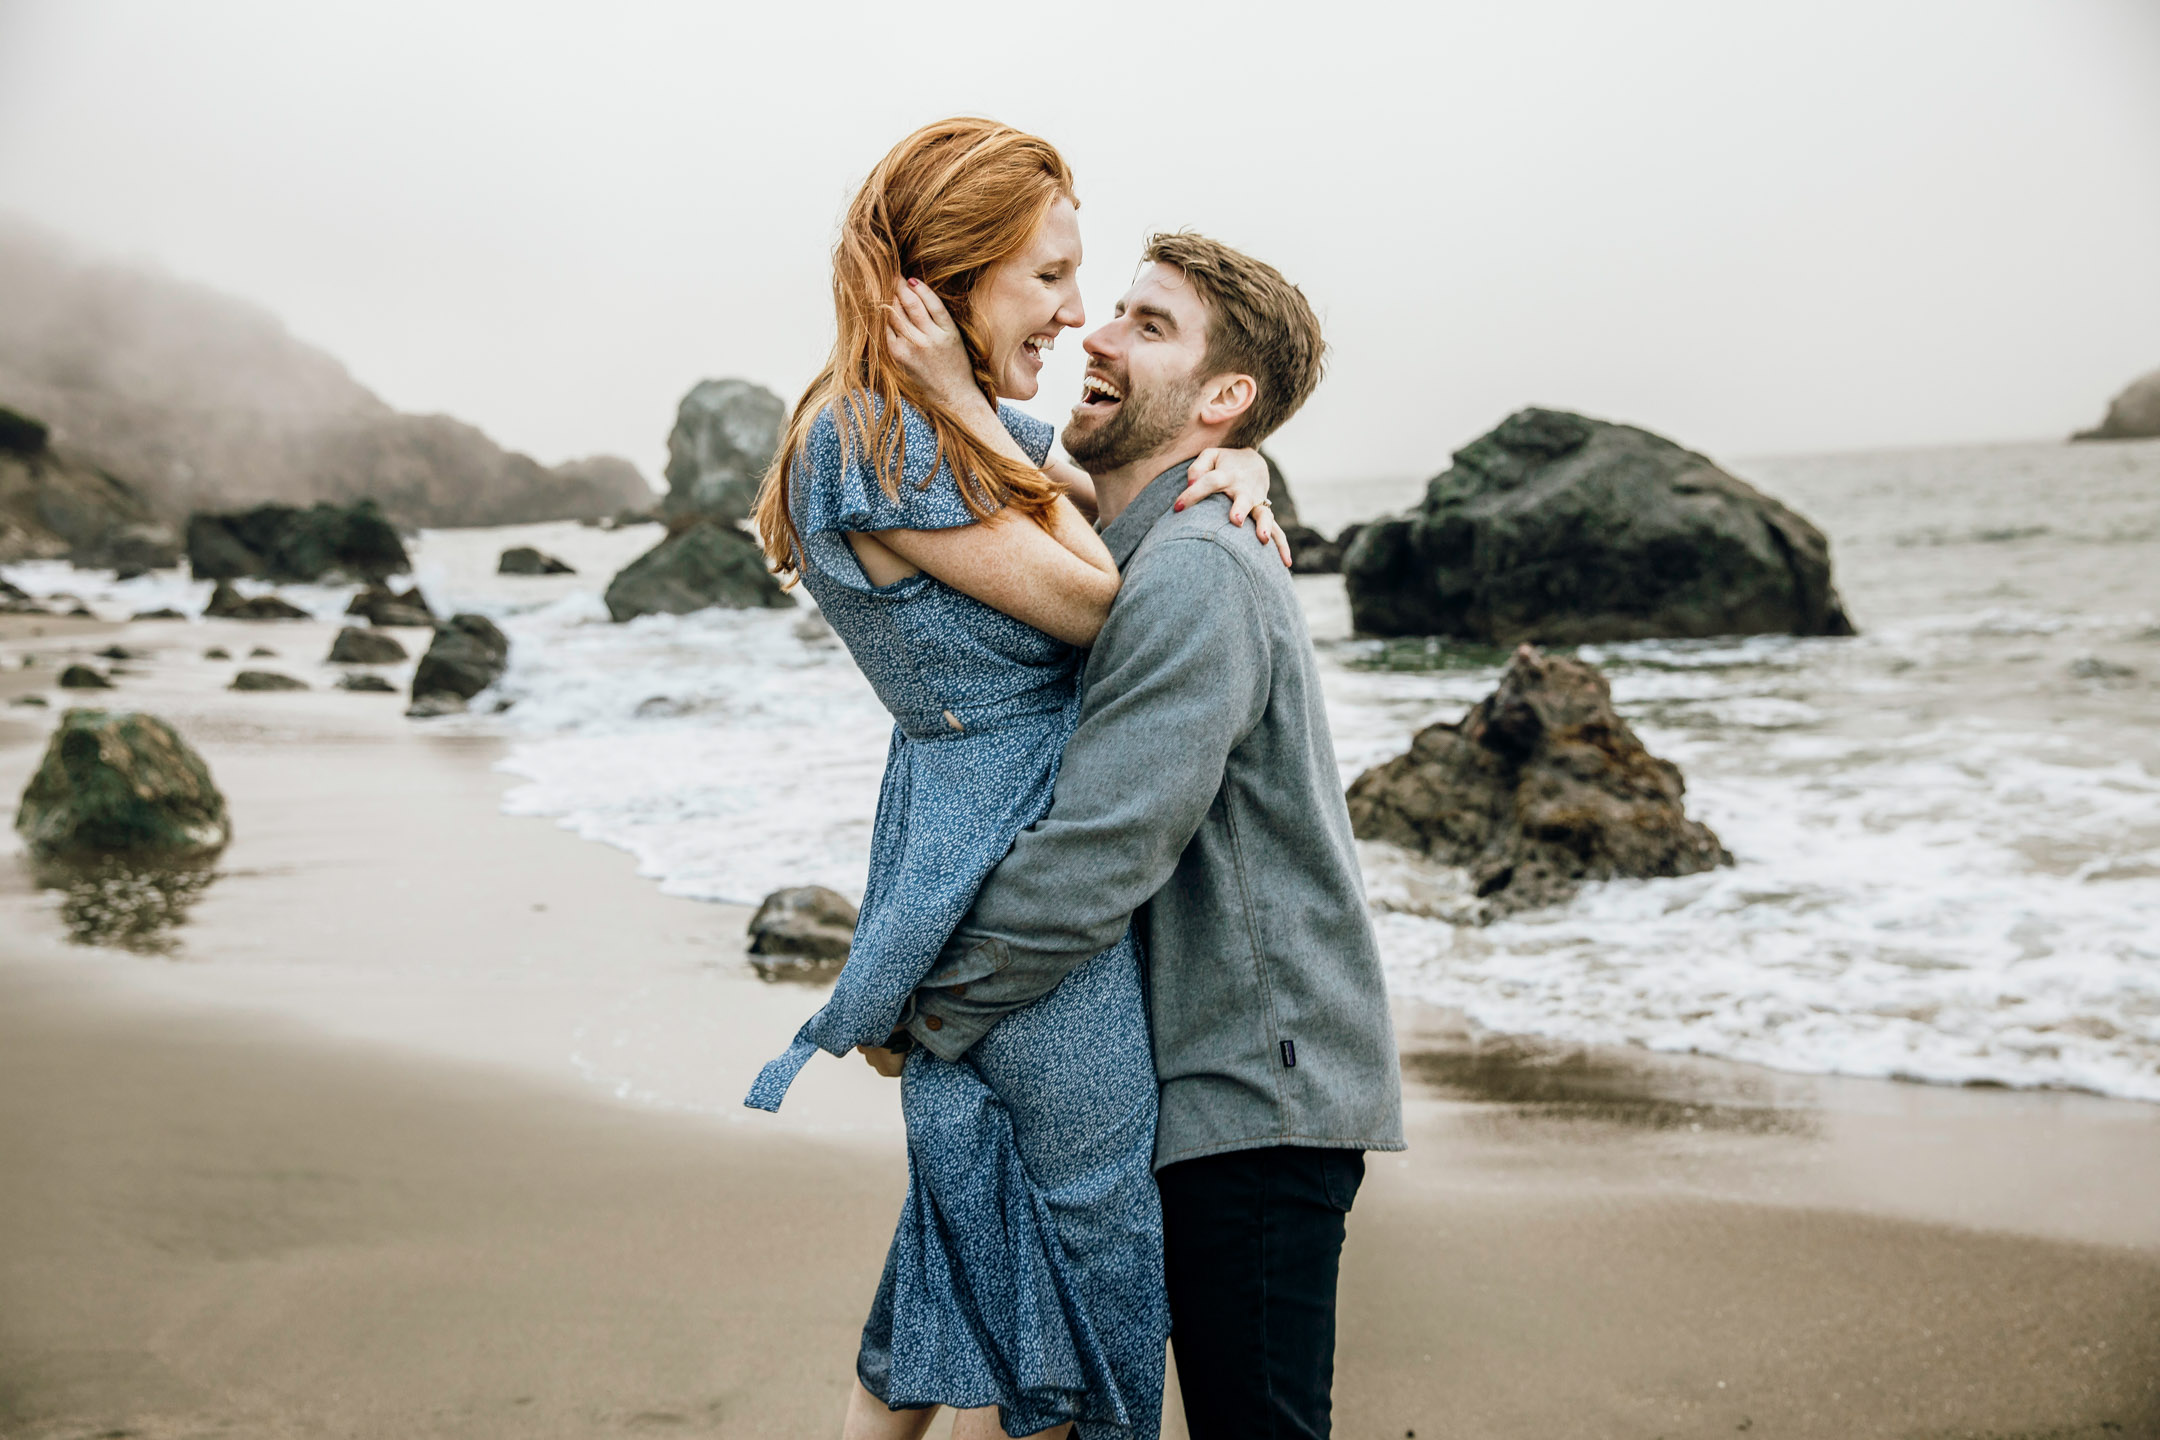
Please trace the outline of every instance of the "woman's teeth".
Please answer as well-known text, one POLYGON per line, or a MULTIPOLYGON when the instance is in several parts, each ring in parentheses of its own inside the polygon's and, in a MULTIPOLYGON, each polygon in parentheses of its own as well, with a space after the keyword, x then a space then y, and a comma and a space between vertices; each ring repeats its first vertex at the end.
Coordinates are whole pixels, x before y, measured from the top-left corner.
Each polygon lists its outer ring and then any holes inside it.
POLYGON ((1033 336, 1023 341, 1023 349, 1032 356, 1038 359, 1054 349, 1055 336, 1033 336))

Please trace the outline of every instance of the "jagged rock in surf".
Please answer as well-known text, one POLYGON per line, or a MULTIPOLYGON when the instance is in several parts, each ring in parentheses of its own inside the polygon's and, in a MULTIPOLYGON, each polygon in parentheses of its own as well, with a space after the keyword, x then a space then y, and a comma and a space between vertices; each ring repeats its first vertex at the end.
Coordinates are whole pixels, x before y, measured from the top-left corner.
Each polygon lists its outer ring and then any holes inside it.
POLYGON ((669 460, 664 474, 670 488, 659 510, 673 529, 703 517, 731 524, 747 520, 786 421, 787 405, 769 390, 743 379, 702 380, 683 397, 669 441, 669 460))
POLYGON ((40 861, 92 862, 112 857, 177 862, 213 856, 229 842, 231 830, 225 803, 201 757, 165 722, 149 714, 72 709, 64 712, 19 806, 14 823, 32 857, 40 861))
POLYGON ((1342 560, 1353 621, 1360 632, 1381 635, 1440 635, 1501 644, 1529 641, 1552 644, 1736 634, 1848 635, 1854 633, 1834 587, 1827 541, 1810 522, 1699 456, 1644 430, 1553 410, 1525 409, 1455 454, 1453 467, 1434 478, 1415 510, 1366 524, 1342 560))
POLYGON ((422 717, 462 711, 469 700, 499 679, 508 665, 509 641, 490 619, 477 614, 459 613, 436 627, 433 641, 414 672, 408 716, 422 717))
POLYGON ((274 595, 267 595, 250 598, 244 597, 227 581, 219 581, 203 613, 205 618, 233 619, 251 621, 304 620, 312 618, 308 612, 274 595))
POLYGON ((748 925, 752 956, 793 956, 816 960, 844 960, 849 952, 858 915, 858 908, 837 892, 822 886, 814 885, 782 889, 767 896, 748 925))
POLYGON ((1612 707, 1608 683, 1595 667, 1524 646, 1517 648, 1496 689, 1455 724, 1436 724, 1417 733, 1407 753, 1361 774, 1346 795, 1355 835, 1387 841, 1470 870, 1485 918, 1566 900, 1587 880, 1684 876, 1733 862, 1714 833, 1683 811, 1684 782, 1676 766, 1649 753, 1612 707))
POLYGON ((716 606, 728 608, 790 608, 796 603, 769 572, 758 544, 731 523, 699 522, 673 534, 618 573, 606 588, 605 602, 613 620, 620 622, 651 613, 684 614, 716 606))
POLYGON ((2113 399, 2102 422, 2094 428, 2076 433, 2072 438, 2081 441, 2151 438, 2160 437, 2160 369, 2137 378, 2113 399))
POLYGON ((576 574, 575 569, 567 563, 530 546, 518 546, 504 550, 499 557, 498 574, 531 576, 536 575, 576 574))
POLYGON ((372 665, 398 663, 408 658, 408 653, 402 644, 394 637, 371 630, 345 626, 340 630, 327 657, 329 663, 372 665))

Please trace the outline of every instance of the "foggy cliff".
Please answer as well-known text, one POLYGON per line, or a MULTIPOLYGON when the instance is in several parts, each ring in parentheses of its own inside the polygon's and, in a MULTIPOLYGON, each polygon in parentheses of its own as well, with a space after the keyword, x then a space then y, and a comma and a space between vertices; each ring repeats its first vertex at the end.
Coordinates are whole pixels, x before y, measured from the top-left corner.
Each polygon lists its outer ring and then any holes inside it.
POLYGON ((248 303, 171 277, 87 257, 53 235, 0 215, 0 403, 51 425, 54 440, 133 484, 161 516, 177 522, 190 510, 260 502, 374 499, 401 524, 443 526, 602 516, 652 505, 656 496, 629 462, 601 455, 551 468, 497 445, 479 430, 448 416, 401 414, 355 380, 336 359, 293 337, 274 316, 248 303))

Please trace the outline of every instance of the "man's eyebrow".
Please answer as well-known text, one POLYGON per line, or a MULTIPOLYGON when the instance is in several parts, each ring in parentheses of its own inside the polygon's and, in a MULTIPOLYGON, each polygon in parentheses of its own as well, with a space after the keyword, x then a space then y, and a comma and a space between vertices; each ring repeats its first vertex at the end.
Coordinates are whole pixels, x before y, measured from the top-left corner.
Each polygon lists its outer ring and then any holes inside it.
POLYGON ((1162 307, 1143 302, 1132 307, 1133 312, 1141 316, 1158 321, 1168 330, 1174 333, 1179 329, 1176 319, 1170 312, 1162 307))

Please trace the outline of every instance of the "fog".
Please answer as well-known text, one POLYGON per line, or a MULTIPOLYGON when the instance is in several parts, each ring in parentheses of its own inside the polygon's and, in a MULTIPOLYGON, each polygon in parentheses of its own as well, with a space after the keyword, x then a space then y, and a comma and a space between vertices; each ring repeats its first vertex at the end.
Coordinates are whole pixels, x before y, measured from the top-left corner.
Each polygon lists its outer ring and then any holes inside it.
MULTIPOLYGON (((828 345, 827 254, 838 212, 868 166, 911 126, 947 113, 989 113, 1060 144, 1080 178, 1090 320, 1105 319, 1149 230, 1190 225, 1275 262, 1317 301, 1335 349, 1329 380, 1276 444, 1295 478, 1422 474, 1518 405, 1542 402, 1645 425, 1725 456, 2063 434, 2097 420, 2109 395, 2160 359, 2160 9, 2142 0, 1624 4, 988 7, 948 5, 121 4, 0 4, 0 206, 93 249, 145 262, 262 304, 400 408, 448 412, 545 461, 611 450, 657 475, 676 399, 701 376, 746 375, 794 398, 828 345)), ((1081 351, 1068 337, 1031 409, 1057 419, 1077 393, 1081 351)))

